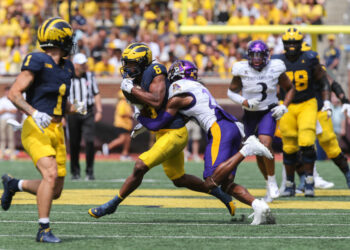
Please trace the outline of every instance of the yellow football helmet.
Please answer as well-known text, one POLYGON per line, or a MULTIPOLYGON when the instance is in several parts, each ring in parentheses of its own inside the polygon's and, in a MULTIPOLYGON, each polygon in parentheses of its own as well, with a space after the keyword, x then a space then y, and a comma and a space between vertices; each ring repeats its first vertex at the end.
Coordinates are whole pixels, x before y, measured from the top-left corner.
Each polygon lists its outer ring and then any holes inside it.
POLYGON ((302 44, 304 36, 302 34, 298 29, 293 27, 294 28, 290 28, 282 35, 282 39, 286 53, 287 56, 292 56, 290 57, 298 56, 301 52, 302 48, 302 44))
POLYGON ((129 78, 134 78, 140 75, 146 68, 148 66, 152 63, 152 53, 149 47, 146 45, 142 43, 132 43, 123 51, 122 56, 122 63, 123 65, 120 70, 121 70, 121 74, 124 78, 131 77, 129 78))
POLYGON ((73 30, 69 23, 63 19, 59 17, 53 17, 44 21, 42 25, 38 28, 37 34, 38 40, 41 48, 45 50, 47 48, 57 47, 61 49, 65 52, 65 57, 69 54, 73 46, 73 30))
POLYGON ((301 50, 304 51, 310 51, 311 49, 310 45, 306 42, 304 42, 303 41, 301 50))

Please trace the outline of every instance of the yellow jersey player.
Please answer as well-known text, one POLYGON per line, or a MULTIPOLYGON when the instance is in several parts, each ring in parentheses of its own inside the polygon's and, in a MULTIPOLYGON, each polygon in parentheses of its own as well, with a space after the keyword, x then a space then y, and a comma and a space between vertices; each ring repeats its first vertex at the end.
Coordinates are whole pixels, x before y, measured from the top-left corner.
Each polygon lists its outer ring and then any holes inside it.
POLYGON ((324 102, 323 111, 331 110, 329 103, 329 84, 325 72, 320 65, 317 53, 312 51, 302 51, 303 36, 297 28, 290 28, 282 35, 282 40, 284 45, 285 53, 274 57, 282 60, 286 66, 286 73, 295 86, 296 92, 291 104, 289 106, 289 111, 280 120, 280 127, 283 145, 283 161, 286 168, 287 180, 285 189, 281 196, 295 196, 294 174, 296 165, 298 161, 298 151, 300 150, 303 167, 305 171, 305 197, 314 197, 314 189, 313 168, 316 157, 315 147, 314 144, 316 137, 317 103, 315 96, 315 85, 320 83, 322 91, 322 99, 324 102))
POLYGON ((70 25, 58 16, 46 20, 39 28, 37 33, 39 43, 44 52, 30 53, 25 58, 19 75, 10 90, 8 97, 19 109, 28 115, 24 122, 21 137, 23 146, 32 159, 42 178, 41 180, 18 180, 6 174, 2 176, 4 191, 1 198, 1 205, 4 210, 9 210, 13 196, 18 191, 24 191, 36 195, 39 218, 39 229, 35 240, 39 242, 59 243, 60 239, 54 236, 49 226, 49 217, 52 200, 60 197, 63 188, 64 178, 66 174, 66 150, 61 120, 66 111, 83 111, 83 104, 71 105, 67 100, 74 69, 72 63, 64 58, 69 54, 73 45, 72 39, 73 31, 70 25), (22 93, 26 93, 26 99, 23 98, 22 93))
MULTIPOLYGON (((92 208, 88 211, 90 215, 96 218, 109 214, 114 213, 118 205, 140 185, 145 174, 154 167, 161 164, 166 175, 172 181, 176 187, 185 187, 192 190, 200 192, 209 193, 220 199, 227 207, 231 215, 234 215, 235 208, 232 201, 232 197, 226 194, 218 187, 216 187, 210 190, 200 178, 192 175, 185 174, 184 167, 184 155, 183 150, 187 143, 188 136, 183 117, 179 113, 175 119, 168 124, 165 128, 161 129, 156 132, 156 141, 152 147, 147 151, 141 154, 136 161, 133 172, 126 180, 122 186, 119 193, 115 198, 104 204, 96 208, 92 208)), ((161 64, 152 62, 152 53, 150 49, 147 45, 140 43, 132 43, 123 51, 121 72, 124 78, 121 84, 121 88, 129 101, 144 105, 142 112, 146 111, 153 118, 157 117, 158 113, 164 110, 168 97, 170 83, 167 77, 167 72, 165 67, 161 64)))

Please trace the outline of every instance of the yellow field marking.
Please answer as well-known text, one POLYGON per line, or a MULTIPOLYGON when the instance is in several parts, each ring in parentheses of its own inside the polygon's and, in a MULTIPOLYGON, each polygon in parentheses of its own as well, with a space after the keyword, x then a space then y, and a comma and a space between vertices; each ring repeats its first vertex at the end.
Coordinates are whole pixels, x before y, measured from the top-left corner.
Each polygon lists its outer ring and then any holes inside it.
MULTIPOLYGON (((145 206, 160 206, 166 208, 224 208, 225 206, 218 200, 208 195, 187 190, 177 189, 141 189, 136 191, 122 203, 122 205, 145 206)), ((118 190, 108 189, 67 189, 64 190, 60 199, 54 201, 54 204, 69 205, 99 205, 106 202, 115 196, 118 192, 118 190)), ((272 203, 270 203, 270 208, 289 209, 350 209, 350 201, 313 201, 311 198, 303 200, 276 200, 272 203)), ((36 204, 35 196, 23 192, 19 192, 14 197, 13 204, 36 204)), ((316 196, 350 196, 350 190, 316 190, 316 196)), ((262 189, 250 189, 249 191, 256 196, 261 196, 265 195, 266 190, 262 189)), ((248 206, 237 201, 235 201, 238 208, 247 208, 248 206)))

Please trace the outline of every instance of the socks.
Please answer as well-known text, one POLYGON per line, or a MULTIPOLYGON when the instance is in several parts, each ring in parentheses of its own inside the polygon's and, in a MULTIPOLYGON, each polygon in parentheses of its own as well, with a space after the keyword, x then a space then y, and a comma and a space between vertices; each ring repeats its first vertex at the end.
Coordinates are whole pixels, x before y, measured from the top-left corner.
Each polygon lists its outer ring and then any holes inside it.
POLYGON ((267 177, 268 177, 267 181, 270 182, 276 182, 275 175, 271 176, 268 175, 267 177))
POLYGON ((225 204, 230 203, 228 202, 232 201, 232 197, 229 195, 225 193, 220 189, 222 188, 216 187, 215 187, 209 191, 209 195, 210 194, 214 196, 219 199, 225 204))
POLYGON ((294 183, 294 175, 292 176, 288 176, 287 174, 287 180, 293 183, 294 183))
POLYGON ((45 229, 49 228, 49 218, 41 218, 40 217, 39 222, 40 229, 45 229))
POLYGON ((124 200, 123 196, 122 198, 119 194, 116 196, 109 202, 107 203, 112 203, 112 204, 117 206, 124 200))

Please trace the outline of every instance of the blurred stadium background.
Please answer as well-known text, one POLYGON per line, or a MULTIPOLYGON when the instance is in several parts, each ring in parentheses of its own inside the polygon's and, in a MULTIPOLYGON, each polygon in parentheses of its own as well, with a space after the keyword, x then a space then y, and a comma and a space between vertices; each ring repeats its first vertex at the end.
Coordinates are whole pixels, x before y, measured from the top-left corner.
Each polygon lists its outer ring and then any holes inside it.
MULTIPOLYGON (((349 25, 350 2, 346 0, 240 0, 120 0, 116 1, 110 0, 93 1, 89 0, 62 0, 0 0, 0 95, 4 93, 4 88, 14 81, 15 76, 19 73, 23 58, 28 52, 40 50, 36 41, 36 29, 47 17, 59 15, 71 23, 75 31, 76 52, 87 54, 89 70, 96 72, 104 107, 103 122, 113 124, 113 116, 121 79, 119 69, 121 65, 121 53, 126 45, 134 41, 140 41, 149 45, 152 50, 154 59, 168 66, 176 59, 185 59, 193 61, 197 64, 201 78, 222 106, 238 117, 242 114, 242 110, 226 98, 226 91, 231 79, 231 67, 237 61, 241 60, 246 51, 248 42, 253 39, 261 39, 267 42, 273 53, 280 53, 284 50, 279 34, 260 33, 210 34, 184 34, 180 32, 183 25, 197 26, 214 25, 223 25, 227 27, 269 25, 273 27, 279 25, 299 25, 303 26, 322 25, 349 25)), ((334 73, 348 94, 350 67, 349 59, 350 43, 349 36, 338 31, 334 34, 336 45, 341 50, 340 65, 334 73)), ((329 35, 325 34, 317 36, 306 34, 305 41, 315 46, 317 38, 317 49, 322 62, 324 52, 328 45, 329 35)), ((147 145, 147 139, 143 136, 133 141, 131 151, 136 152, 143 151, 147 145)), ((341 145, 348 153, 350 136, 344 135, 341 140, 341 145)), ((17 133, 16 147, 21 150, 21 144, 17 133)), ((97 141, 96 146, 100 148, 101 142, 97 141)), ((346 121, 348 134, 350 126, 346 121)))

